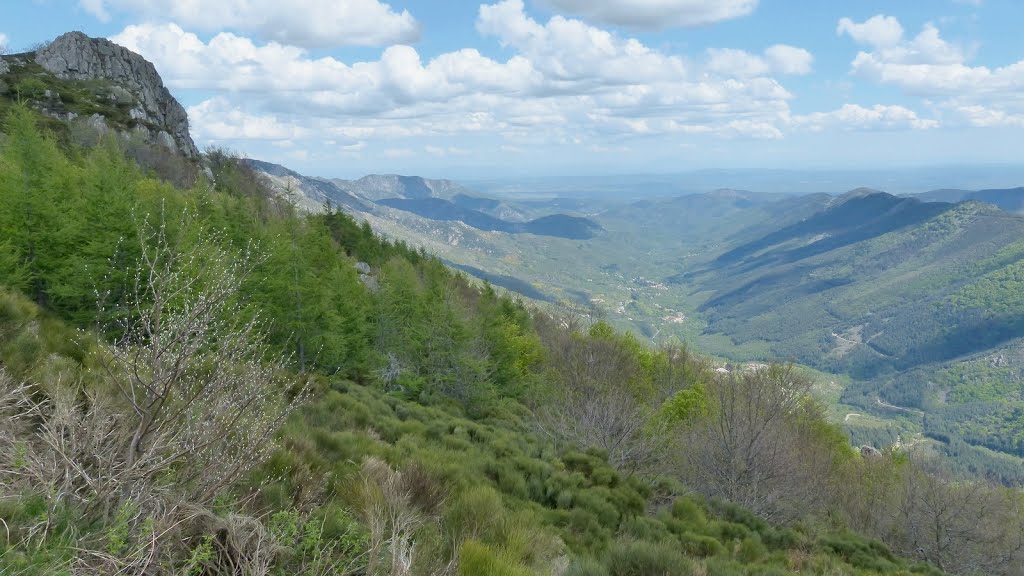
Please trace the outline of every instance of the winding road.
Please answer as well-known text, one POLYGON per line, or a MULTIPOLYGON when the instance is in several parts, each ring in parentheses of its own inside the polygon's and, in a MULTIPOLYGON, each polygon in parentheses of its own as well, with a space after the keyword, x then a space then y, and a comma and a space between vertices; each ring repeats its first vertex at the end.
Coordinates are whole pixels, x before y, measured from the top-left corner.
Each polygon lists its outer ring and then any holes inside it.
POLYGON ((926 413, 920 410, 914 409, 898 406, 884 402, 878 397, 876 397, 876 402, 881 406, 887 408, 904 412, 917 414, 922 416, 926 413))

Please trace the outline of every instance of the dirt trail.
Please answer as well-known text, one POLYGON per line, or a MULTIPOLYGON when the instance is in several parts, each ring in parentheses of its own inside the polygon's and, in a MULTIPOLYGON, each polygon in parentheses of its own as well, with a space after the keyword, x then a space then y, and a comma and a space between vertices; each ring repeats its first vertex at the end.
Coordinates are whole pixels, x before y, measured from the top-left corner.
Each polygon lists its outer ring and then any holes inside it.
POLYGON ((881 406, 887 408, 909 413, 912 413, 920 415, 924 415, 926 413, 920 410, 914 409, 898 406, 884 402, 880 398, 876 397, 876 402, 881 406))
POLYGON ((887 358, 893 357, 881 352, 876 348, 867 342, 848 339, 832 331, 831 335, 838 340, 850 345, 861 345, 867 347, 869 350, 878 355, 887 358))

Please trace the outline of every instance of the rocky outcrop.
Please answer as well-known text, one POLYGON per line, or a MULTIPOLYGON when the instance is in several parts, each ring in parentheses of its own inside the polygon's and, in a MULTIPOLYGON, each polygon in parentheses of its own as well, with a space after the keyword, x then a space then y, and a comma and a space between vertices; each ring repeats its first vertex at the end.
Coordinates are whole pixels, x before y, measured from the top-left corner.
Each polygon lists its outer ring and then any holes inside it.
POLYGON ((108 80, 121 88, 125 98, 134 98, 137 104, 130 112, 131 117, 148 130, 153 141, 175 149, 189 157, 196 157, 199 153, 190 135, 186 111, 173 97, 164 85, 153 64, 137 54, 106 39, 91 38, 80 32, 70 32, 59 37, 36 53, 35 61, 49 72, 61 78, 75 80, 108 80))
POLYGON ((359 275, 360 281, 372 292, 376 293, 379 289, 379 284, 377 278, 372 273, 371 267, 365 262, 360 261, 355 264, 355 267, 359 275))
POLYGON ((860 449, 860 453, 863 458, 880 458, 882 455, 880 451, 872 446, 868 445, 863 445, 860 449))

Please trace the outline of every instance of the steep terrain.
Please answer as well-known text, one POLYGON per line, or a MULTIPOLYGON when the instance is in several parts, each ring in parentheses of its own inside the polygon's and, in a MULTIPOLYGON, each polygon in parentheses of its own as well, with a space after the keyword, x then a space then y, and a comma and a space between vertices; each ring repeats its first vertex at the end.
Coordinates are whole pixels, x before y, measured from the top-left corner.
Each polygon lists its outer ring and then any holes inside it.
MULTIPOLYGON (((283 194, 292 194, 303 207, 310 210, 321 210, 328 201, 351 212, 365 215, 381 215, 394 221, 394 211, 409 213, 433 223, 457 222, 482 232, 499 232, 507 234, 530 234, 578 240, 591 239, 601 231, 600 225, 586 218, 563 214, 550 214, 527 220, 524 213, 496 199, 470 195, 467 190, 448 180, 428 180, 420 177, 389 175, 370 175, 354 181, 320 179, 305 177, 280 166, 265 162, 248 160, 248 165, 266 176, 273 187, 283 194)), ((425 224, 436 228, 438 224, 425 224)))
POLYGON ((36 52, 3 57, 4 66, 0 70, 0 97, 27 99, 37 109, 57 119, 71 121, 82 118, 94 127, 109 126, 125 135, 136 134, 190 158, 197 158, 199 153, 190 135, 187 115, 183 107, 171 96, 153 65, 140 56, 105 39, 91 38, 79 32, 70 32, 60 36, 36 52))
MULTIPOLYGON (((876 190, 860 189, 835 197, 826 195, 784 196, 729 190, 634 202, 589 216, 605 230, 599 236, 564 245, 518 238, 506 243, 501 235, 437 244, 418 227, 381 212, 370 220, 387 234, 436 251, 463 269, 539 300, 570 299, 600 310, 612 321, 654 339, 683 337, 698 347, 738 362, 785 358, 852 379, 839 400, 854 408, 835 410, 852 434, 883 446, 896 441, 898 432, 876 435, 877 429, 901 430, 904 436, 924 435, 950 444, 959 440, 1018 456, 1022 451, 1014 438, 1023 431, 1016 412, 1020 395, 1018 350, 1024 333, 1023 308, 1014 297, 1024 220, 983 202, 969 201, 956 204, 893 196, 876 190), (883 420, 842 417, 851 412, 874 414, 883 420), (983 367, 1002 362, 1000 371, 983 367)), ((493 220, 463 220, 484 229, 499 228, 493 220)), ((406 207, 434 200, 381 200, 406 207)), ((448 205, 438 204, 434 219, 449 218, 448 205)), ((1024 478, 996 470, 996 476, 1016 483, 1024 478)), ((980 453, 997 470, 1005 464, 980 453)), ((547 204, 533 199, 533 210, 547 204)))
POLYGON ((279 165, 246 158, 245 164, 265 177, 272 188, 304 210, 311 212, 321 211, 329 204, 347 211, 356 212, 370 211, 372 207, 370 203, 330 181, 304 176, 279 165))
MULTIPOLYGON (((117 136, 78 142, 54 127, 54 108, 7 105, 0 145, 0 406, 0 572, 18 574, 343 574, 355 576, 572 576, 837 574, 845 576, 975 574, 1014 576, 1022 564, 1020 494, 940 474, 898 450, 853 449, 812 393, 816 383, 802 370, 780 365, 719 368, 682 346, 652 347, 602 321, 544 312, 467 279, 416 247, 383 238, 349 214, 365 209, 370 222, 399 227, 427 222, 476 235, 464 222, 442 223, 378 204, 327 181, 211 151, 201 158, 207 175, 183 185, 170 173, 137 163, 131 142, 117 136)), ((599 271, 619 281, 636 249, 656 246, 659 239, 609 218, 609 229, 589 240, 486 232, 504 244, 556 262, 546 273, 570 287, 573 273, 599 271)), ((807 231, 796 222, 819 198, 779 206, 727 190, 684 202, 723 204, 725 219, 778 212, 784 227, 799 231, 778 236, 783 246, 838 224, 824 215, 807 231)), ((1016 305, 1002 293, 1017 247, 980 261, 986 282, 956 294, 959 303, 1016 305)), ((760 233, 722 230, 699 247, 693 263, 708 263, 760 233)), ((670 286, 637 276, 629 281, 633 304, 670 286)), ((100 96, 109 84, 47 77, 47 81, 100 96)), ((426 200, 426 181, 399 178, 404 200, 426 200)), ((547 213, 532 220, 561 227, 566 218, 547 213)), ((676 225, 700 222, 702 213, 677 214, 676 225)))

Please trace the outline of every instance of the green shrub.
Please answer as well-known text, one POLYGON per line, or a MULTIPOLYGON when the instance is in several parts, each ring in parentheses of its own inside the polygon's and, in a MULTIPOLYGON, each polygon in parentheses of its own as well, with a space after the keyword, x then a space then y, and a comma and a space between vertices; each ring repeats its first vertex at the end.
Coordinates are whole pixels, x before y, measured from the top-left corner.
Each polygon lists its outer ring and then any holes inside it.
POLYGON ((892 571, 898 568, 895 562, 895 558, 890 549, 880 542, 869 540, 852 533, 845 532, 839 534, 826 536, 820 540, 822 546, 838 555, 855 567, 883 572, 892 571))
POLYGON ((566 571, 562 576, 610 576, 607 568, 599 562, 590 558, 577 558, 572 561, 566 571))
POLYGON ((678 537, 683 549, 688 555, 696 557, 709 557, 723 554, 727 551, 720 541, 712 537, 700 534, 685 532, 678 537))
POLYGON ((631 516, 623 520, 619 528, 620 534, 627 536, 637 540, 658 541, 672 540, 673 536, 663 523, 654 518, 643 516, 631 516))
POLYGON ((709 525, 709 529, 710 533, 716 534, 719 539, 725 542, 735 541, 741 541, 749 537, 753 533, 746 525, 725 521, 712 521, 709 525))
POLYGON ((750 535, 742 540, 735 549, 735 554, 738 559, 745 563, 750 564, 761 561, 768 553, 767 547, 763 544, 759 536, 755 533, 750 535))
POLYGON ((474 540, 467 540, 462 545, 459 557, 459 576, 532 576, 531 572, 526 568, 509 561, 486 545, 474 540))
POLYGON ((505 509, 500 496, 492 487, 483 484, 471 487, 464 491, 448 504, 444 517, 445 524, 450 531, 462 538, 478 540, 486 542, 493 542, 499 528, 505 517, 505 509))
POLYGON ((610 576, 688 576, 694 573, 694 562, 682 555, 677 546, 669 543, 655 543, 643 541, 619 540, 612 544, 609 550, 607 564, 610 576))
POLYGON ((691 530, 702 531, 707 524, 707 518, 704 509, 698 502, 686 497, 681 497, 674 500, 671 510, 672 517, 682 521, 689 525, 691 530))
POLYGON ((30 77, 21 80, 15 84, 14 91, 21 99, 39 99, 43 98, 45 93, 48 88, 46 83, 41 79, 34 77, 30 77))

